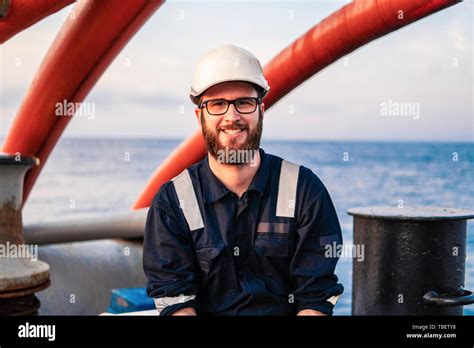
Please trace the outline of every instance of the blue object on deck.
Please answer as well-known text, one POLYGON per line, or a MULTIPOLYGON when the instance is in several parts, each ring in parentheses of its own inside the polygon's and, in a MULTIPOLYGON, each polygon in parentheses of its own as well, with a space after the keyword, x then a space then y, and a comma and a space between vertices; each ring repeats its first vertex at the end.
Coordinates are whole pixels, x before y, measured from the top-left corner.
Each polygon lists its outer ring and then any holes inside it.
POLYGON ((155 305, 153 299, 149 297, 146 292, 146 288, 142 287, 138 288, 126 288, 112 289, 111 294, 111 304, 107 311, 109 313, 117 314, 130 312, 147 310, 154 309, 155 305))

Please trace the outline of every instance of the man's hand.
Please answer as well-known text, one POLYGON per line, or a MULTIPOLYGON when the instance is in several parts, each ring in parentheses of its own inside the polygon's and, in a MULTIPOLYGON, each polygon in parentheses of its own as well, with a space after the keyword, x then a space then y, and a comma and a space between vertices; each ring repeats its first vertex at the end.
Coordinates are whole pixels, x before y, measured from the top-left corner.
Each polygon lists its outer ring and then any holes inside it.
POLYGON ((319 311, 310 309, 306 309, 299 311, 297 314, 297 316, 327 316, 327 314, 325 314, 319 311))
POLYGON ((195 316, 197 315, 195 309, 191 307, 185 307, 187 308, 183 308, 172 313, 171 316, 195 316))

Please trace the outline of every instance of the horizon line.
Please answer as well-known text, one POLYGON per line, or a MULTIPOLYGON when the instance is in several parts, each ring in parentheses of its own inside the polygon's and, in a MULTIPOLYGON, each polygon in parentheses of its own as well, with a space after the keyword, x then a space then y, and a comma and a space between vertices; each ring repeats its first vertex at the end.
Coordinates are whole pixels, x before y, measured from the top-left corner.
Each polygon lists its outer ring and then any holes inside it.
MULTIPOLYGON (((384 139, 320 139, 298 138, 273 138, 262 139, 262 143, 269 141, 270 142, 320 142, 318 143, 327 142, 349 142, 356 143, 354 142, 371 143, 413 143, 436 144, 474 144, 474 139, 470 140, 438 140, 430 139, 426 140, 420 139, 392 139, 388 140, 384 139)), ((88 136, 74 135, 72 136, 64 136, 57 140, 59 141, 64 140, 136 140, 154 140, 177 141, 184 141, 188 137, 172 137, 160 136, 156 137, 148 136, 124 136, 108 135, 88 136)), ((4 141, 5 137, 0 135, 0 141, 4 141)))

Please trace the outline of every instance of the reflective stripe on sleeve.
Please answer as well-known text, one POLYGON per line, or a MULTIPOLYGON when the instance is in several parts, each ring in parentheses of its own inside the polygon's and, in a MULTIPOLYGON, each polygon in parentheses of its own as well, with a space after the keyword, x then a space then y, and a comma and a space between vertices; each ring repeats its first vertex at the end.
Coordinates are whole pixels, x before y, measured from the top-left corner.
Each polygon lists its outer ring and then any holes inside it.
POLYGON ((169 306, 177 304, 184 303, 191 300, 194 300, 196 296, 194 295, 185 295, 181 294, 181 295, 174 297, 170 297, 154 298, 154 302, 157 309, 159 313, 164 309, 169 306))
POLYGON ((340 296, 341 295, 336 295, 338 296, 333 296, 326 300, 327 301, 334 305, 336 305, 336 303, 338 300, 340 296))

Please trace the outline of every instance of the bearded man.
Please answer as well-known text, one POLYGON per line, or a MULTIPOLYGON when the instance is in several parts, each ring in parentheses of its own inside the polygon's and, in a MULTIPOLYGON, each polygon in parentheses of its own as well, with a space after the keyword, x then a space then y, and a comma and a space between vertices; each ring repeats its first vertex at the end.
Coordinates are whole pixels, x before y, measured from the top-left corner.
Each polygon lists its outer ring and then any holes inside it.
POLYGON ((331 198, 323 183, 310 169, 267 153, 260 146, 264 114, 264 99, 270 88, 257 58, 247 50, 233 45, 224 45, 206 54, 197 65, 191 90, 191 100, 196 105, 195 114, 209 151, 205 158, 162 186, 150 205, 145 229, 143 263, 145 273, 148 279, 147 294, 154 299, 159 315, 332 315, 334 306, 343 289, 334 272, 338 259, 336 253, 326 257, 326 246, 342 245, 341 229, 331 198))

